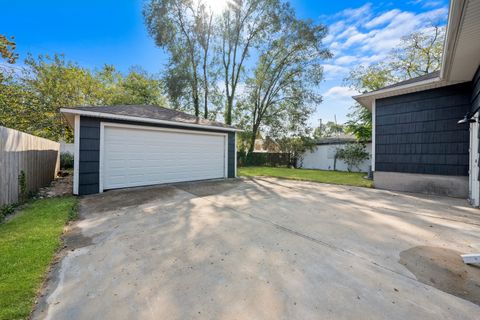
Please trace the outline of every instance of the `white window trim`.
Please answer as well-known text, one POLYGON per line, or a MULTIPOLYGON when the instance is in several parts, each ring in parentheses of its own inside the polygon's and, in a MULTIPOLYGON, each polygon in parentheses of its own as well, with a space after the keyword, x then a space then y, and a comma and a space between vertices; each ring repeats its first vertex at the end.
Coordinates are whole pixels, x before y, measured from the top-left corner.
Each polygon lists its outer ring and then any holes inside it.
POLYGON ((135 129, 157 131, 170 132, 174 132, 188 134, 213 135, 220 136, 224 136, 224 151, 225 155, 224 160, 224 179, 228 179, 228 134, 224 133, 204 131, 199 131, 176 129, 156 127, 142 125, 138 125, 122 124, 110 122, 100 122, 100 140, 99 163, 99 193, 103 193, 104 189, 103 177, 104 165, 104 133, 105 127, 113 127, 135 129))
POLYGON ((80 147, 80 115, 75 115, 74 122, 74 167, 73 188, 73 193, 74 195, 78 195, 79 191, 79 169, 80 147))

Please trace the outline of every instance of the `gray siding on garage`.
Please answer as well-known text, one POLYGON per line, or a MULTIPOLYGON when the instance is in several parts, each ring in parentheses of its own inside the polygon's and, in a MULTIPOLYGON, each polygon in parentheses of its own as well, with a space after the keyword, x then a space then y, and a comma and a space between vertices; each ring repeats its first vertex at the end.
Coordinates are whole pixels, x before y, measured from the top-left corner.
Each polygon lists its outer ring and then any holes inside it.
POLYGON ((78 190, 80 195, 98 193, 99 191, 99 161, 100 139, 100 121, 97 119, 85 117, 80 117, 80 144, 79 167, 79 188, 78 190))
POLYGON ((376 100, 376 148, 375 171, 462 176, 468 176, 469 155, 469 125, 460 125, 456 123, 471 109, 471 82, 398 96, 376 100))
MULTIPOLYGON (((143 125, 153 127, 157 127, 197 131, 220 132, 225 133, 225 131, 217 130, 193 129, 180 126, 162 125, 147 123, 96 118, 81 116, 80 121, 80 150, 79 173, 79 195, 95 194, 99 192, 99 172, 100 138, 100 122, 118 123, 134 125, 143 125)), ((235 132, 228 132, 228 178, 235 178, 235 132)))

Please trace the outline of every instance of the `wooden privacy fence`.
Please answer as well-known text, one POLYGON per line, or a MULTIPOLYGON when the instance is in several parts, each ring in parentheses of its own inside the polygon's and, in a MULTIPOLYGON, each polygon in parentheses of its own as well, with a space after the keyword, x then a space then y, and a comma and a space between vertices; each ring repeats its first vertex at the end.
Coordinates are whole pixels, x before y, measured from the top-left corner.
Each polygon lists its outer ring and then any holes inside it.
POLYGON ((41 138, 15 130, 0 126, 0 207, 6 205, 18 202, 21 196, 20 189, 19 177, 22 171, 25 173, 25 182, 26 192, 35 192, 41 187, 48 185, 54 178, 59 169, 59 153, 60 144, 50 140, 41 138))

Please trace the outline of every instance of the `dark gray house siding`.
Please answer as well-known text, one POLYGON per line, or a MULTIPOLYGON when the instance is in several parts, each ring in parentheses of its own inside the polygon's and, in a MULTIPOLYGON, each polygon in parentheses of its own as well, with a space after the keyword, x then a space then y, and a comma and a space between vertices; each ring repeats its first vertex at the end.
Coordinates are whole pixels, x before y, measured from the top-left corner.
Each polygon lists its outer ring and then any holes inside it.
POLYGON ((469 125, 458 125, 457 121, 462 118, 471 109, 471 96, 472 82, 376 100, 375 171, 460 176, 468 176, 469 158, 469 125))
POLYGON ((472 112, 474 112, 480 108, 480 66, 477 70, 475 75, 472 81, 472 88, 473 86, 471 99, 472 100, 472 104, 471 108, 472 112))
MULTIPOLYGON (((153 127, 157 127, 197 131, 202 131, 226 133, 225 131, 219 130, 193 129, 187 127, 167 125, 162 125, 132 121, 126 121, 80 116, 80 144, 79 167, 79 187, 78 191, 79 195, 84 195, 98 193, 99 189, 100 131, 100 122, 117 123, 135 125, 143 125, 153 127)), ((235 132, 228 132, 228 178, 235 178, 235 132)))

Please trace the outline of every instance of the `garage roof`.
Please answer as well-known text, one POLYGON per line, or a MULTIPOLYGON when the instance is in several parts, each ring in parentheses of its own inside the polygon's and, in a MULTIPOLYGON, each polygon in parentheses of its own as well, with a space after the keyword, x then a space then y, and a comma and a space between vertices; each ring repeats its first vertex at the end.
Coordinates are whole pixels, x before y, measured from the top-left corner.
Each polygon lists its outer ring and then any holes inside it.
POLYGON ((241 131, 235 127, 218 122, 199 118, 189 114, 171 109, 152 105, 116 105, 112 106, 87 106, 63 108, 60 110, 66 117, 73 127, 73 115, 79 115, 102 118, 153 123, 172 125, 179 125, 187 127, 193 127, 209 129, 220 129, 228 131, 241 131))

